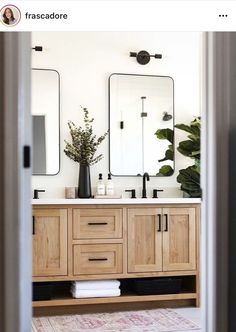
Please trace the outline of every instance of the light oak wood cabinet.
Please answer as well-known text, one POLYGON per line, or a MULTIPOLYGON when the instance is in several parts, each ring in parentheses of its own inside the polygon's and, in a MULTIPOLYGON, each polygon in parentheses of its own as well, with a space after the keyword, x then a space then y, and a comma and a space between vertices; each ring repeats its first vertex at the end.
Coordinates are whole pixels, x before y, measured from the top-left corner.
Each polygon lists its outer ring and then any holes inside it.
POLYGON ((114 238, 122 238, 122 209, 91 209, 73 209, 73 239, 91 239, 95 238, 99 239, 114 238))
POLYGON ((67 235, 67 209, 38 209, 33 211, 33 277, 63 276, 67 276, 67 244, 68 240, 67 235))
POLYGON ((74 275, 85 274, 91 274, 122 273, 122 244, 115 244, 109 243, 111 244, 88 244, 74 245, 73 251, 74 265, 74 275))
POLYGON ((196 238, 196 227, 195 208, 185 208, 177 207, 175 208, 136 208, 128 209, 128 272, 164 271, 173 271, 196 270, 197 245, 196 238))
POLYGON ((161 228, 161 217, 162 209, 158 208, 135 208, 133 209, 128 209, 128 272, 139 272, 162 271, 162 234, 160 230, 161 228))
POLYGON ((195 270, 197 266, 196 267, 197 252, 196 223, 196 219, 195 208, 184 208, 179 207, 175 208, 163 208, 162 216, 163 220, 162 230, 163 240, 163 271, 174 271, 195 270))
POLYGON ((34 223, 33 248, 33 281, 37 282, 46 281, 62 281, 111 279, 148 278, 158 277, 183 278, 184 291, 179 294, 169 294, 144 296, 126 295, 114 298, 80 299, 65 298, 55 300, 34 302, 34 307, 54 307, 89 304, 120 303, 163 301, 183 301, 183 305, 199 305, 200 288, 199 275, 199 226, 200 204, 142 204, 138 205, 86 204, 67 204, 62 205, 35 205, 33 209, 34 223))

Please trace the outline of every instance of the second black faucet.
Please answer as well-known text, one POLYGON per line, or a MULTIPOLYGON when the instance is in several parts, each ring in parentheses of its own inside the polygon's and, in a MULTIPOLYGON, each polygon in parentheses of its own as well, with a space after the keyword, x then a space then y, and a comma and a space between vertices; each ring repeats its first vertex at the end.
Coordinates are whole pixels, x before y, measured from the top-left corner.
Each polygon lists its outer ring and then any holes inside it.
POLYGON ((146 171, 143 175, 143 183, 142 194, 142 198, 147 198, 146 187, 146 180, 149 181, 150 181, 150 178, 148 173, 146 171))

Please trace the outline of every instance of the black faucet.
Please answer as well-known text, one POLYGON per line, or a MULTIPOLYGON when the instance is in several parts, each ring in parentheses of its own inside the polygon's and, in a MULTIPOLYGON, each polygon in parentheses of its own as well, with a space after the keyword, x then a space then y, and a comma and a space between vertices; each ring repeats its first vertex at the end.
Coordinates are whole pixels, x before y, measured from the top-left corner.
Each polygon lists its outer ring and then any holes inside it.
POLYGON ((147 198, 146 189, 146 178, 148 182, 150 180, 149 175, 146 171, 143 175, 143 185, 142 194, 142 198, 147 198))
POLYGON ((45 192, 45 190, 41 190, 35 189, 34 192, 34 197, 32 198, 37 199, 39 198, 38 193, 41 192, 45 192))

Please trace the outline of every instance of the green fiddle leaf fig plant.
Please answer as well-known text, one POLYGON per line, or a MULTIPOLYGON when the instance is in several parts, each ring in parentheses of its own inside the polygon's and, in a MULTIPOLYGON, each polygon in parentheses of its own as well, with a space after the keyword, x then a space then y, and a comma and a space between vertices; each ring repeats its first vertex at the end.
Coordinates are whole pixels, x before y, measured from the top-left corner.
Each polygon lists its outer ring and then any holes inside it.
MULTIPOLYGON (((183 124, 176 124, 175 128, 182 130, 188 133, 187 137, 188 139, 180 142, 177 151, 181 154, 194 160, 194 164, 190 166, 185 169, 181 169, 177 177, 177 182, 181 184, 180 189, 184 192, 191 197, 201 197, 200 178, 200 145, 201 125, 201 121, 200 117, 196 117, 189 125, 183 124)), ((174 131, 168 128, 163 129, 158 129, 155 134, 158 139, 166 139, 171 143, 165 153, 165 157, 159 160, 159 162, 170 160, 174 160, 174 131)), ((163 165, 159 170, 157 175, 168 176, 172 175, 174 172, 173 168, 169 165, 163 165)))
POLYGON ((158 175, 165 176, 169 176, 173 175, 174 171, 172 167, 169 165, 164 165, 159 169, 159 173, 156 174, 158 175))
POLYGON ((181 154, 190 158, 194 160, 194 164, 193 165, 179 171, 179 175, 177 177, 177 182, 181 184, 180 189, 186 193, 191 197, 201 197, 200 176, 200 144, 201 124, 201 120, 199 116, 192 121, 191 120, 190 125, 180 124, 175 125, 175 128, 182 130, 188 133, 187 140, 180 142, 177 149, 181 154))
MULTIPOLYGON (((160 162, 166 161, 169 160, 173 161, 174 159, 174 144, 173 146, 174 140, 174 132, 173 130, 169 128, 164 128, 166 129, 159 129, 155 132, 155 136, 159 139, 164 140, 168 140, 171 144, 168 145, 168 149, 166 150, 165 155, 163 158, 158 160, 160 162)), ((159 170, 159 172, 155 175, 164 176, 171 176, 174 172, 173 168, 169 165, 163 165, 159 170)))

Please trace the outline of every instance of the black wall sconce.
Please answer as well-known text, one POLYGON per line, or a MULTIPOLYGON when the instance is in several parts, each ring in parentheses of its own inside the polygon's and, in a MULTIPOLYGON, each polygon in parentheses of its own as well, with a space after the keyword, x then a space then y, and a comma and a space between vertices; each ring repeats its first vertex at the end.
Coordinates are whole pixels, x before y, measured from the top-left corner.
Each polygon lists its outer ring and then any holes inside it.
POLYGON ((135 52, 130 52, 130 57, 136 57, 137 62, 140 64, 144 65, 148 63, 149 63, 151 57, 153 57, 157 59, 161 59, 162 58, 162 54, 157 54, 151 55, 146 51, 143 50, 137 53, 135 52))

